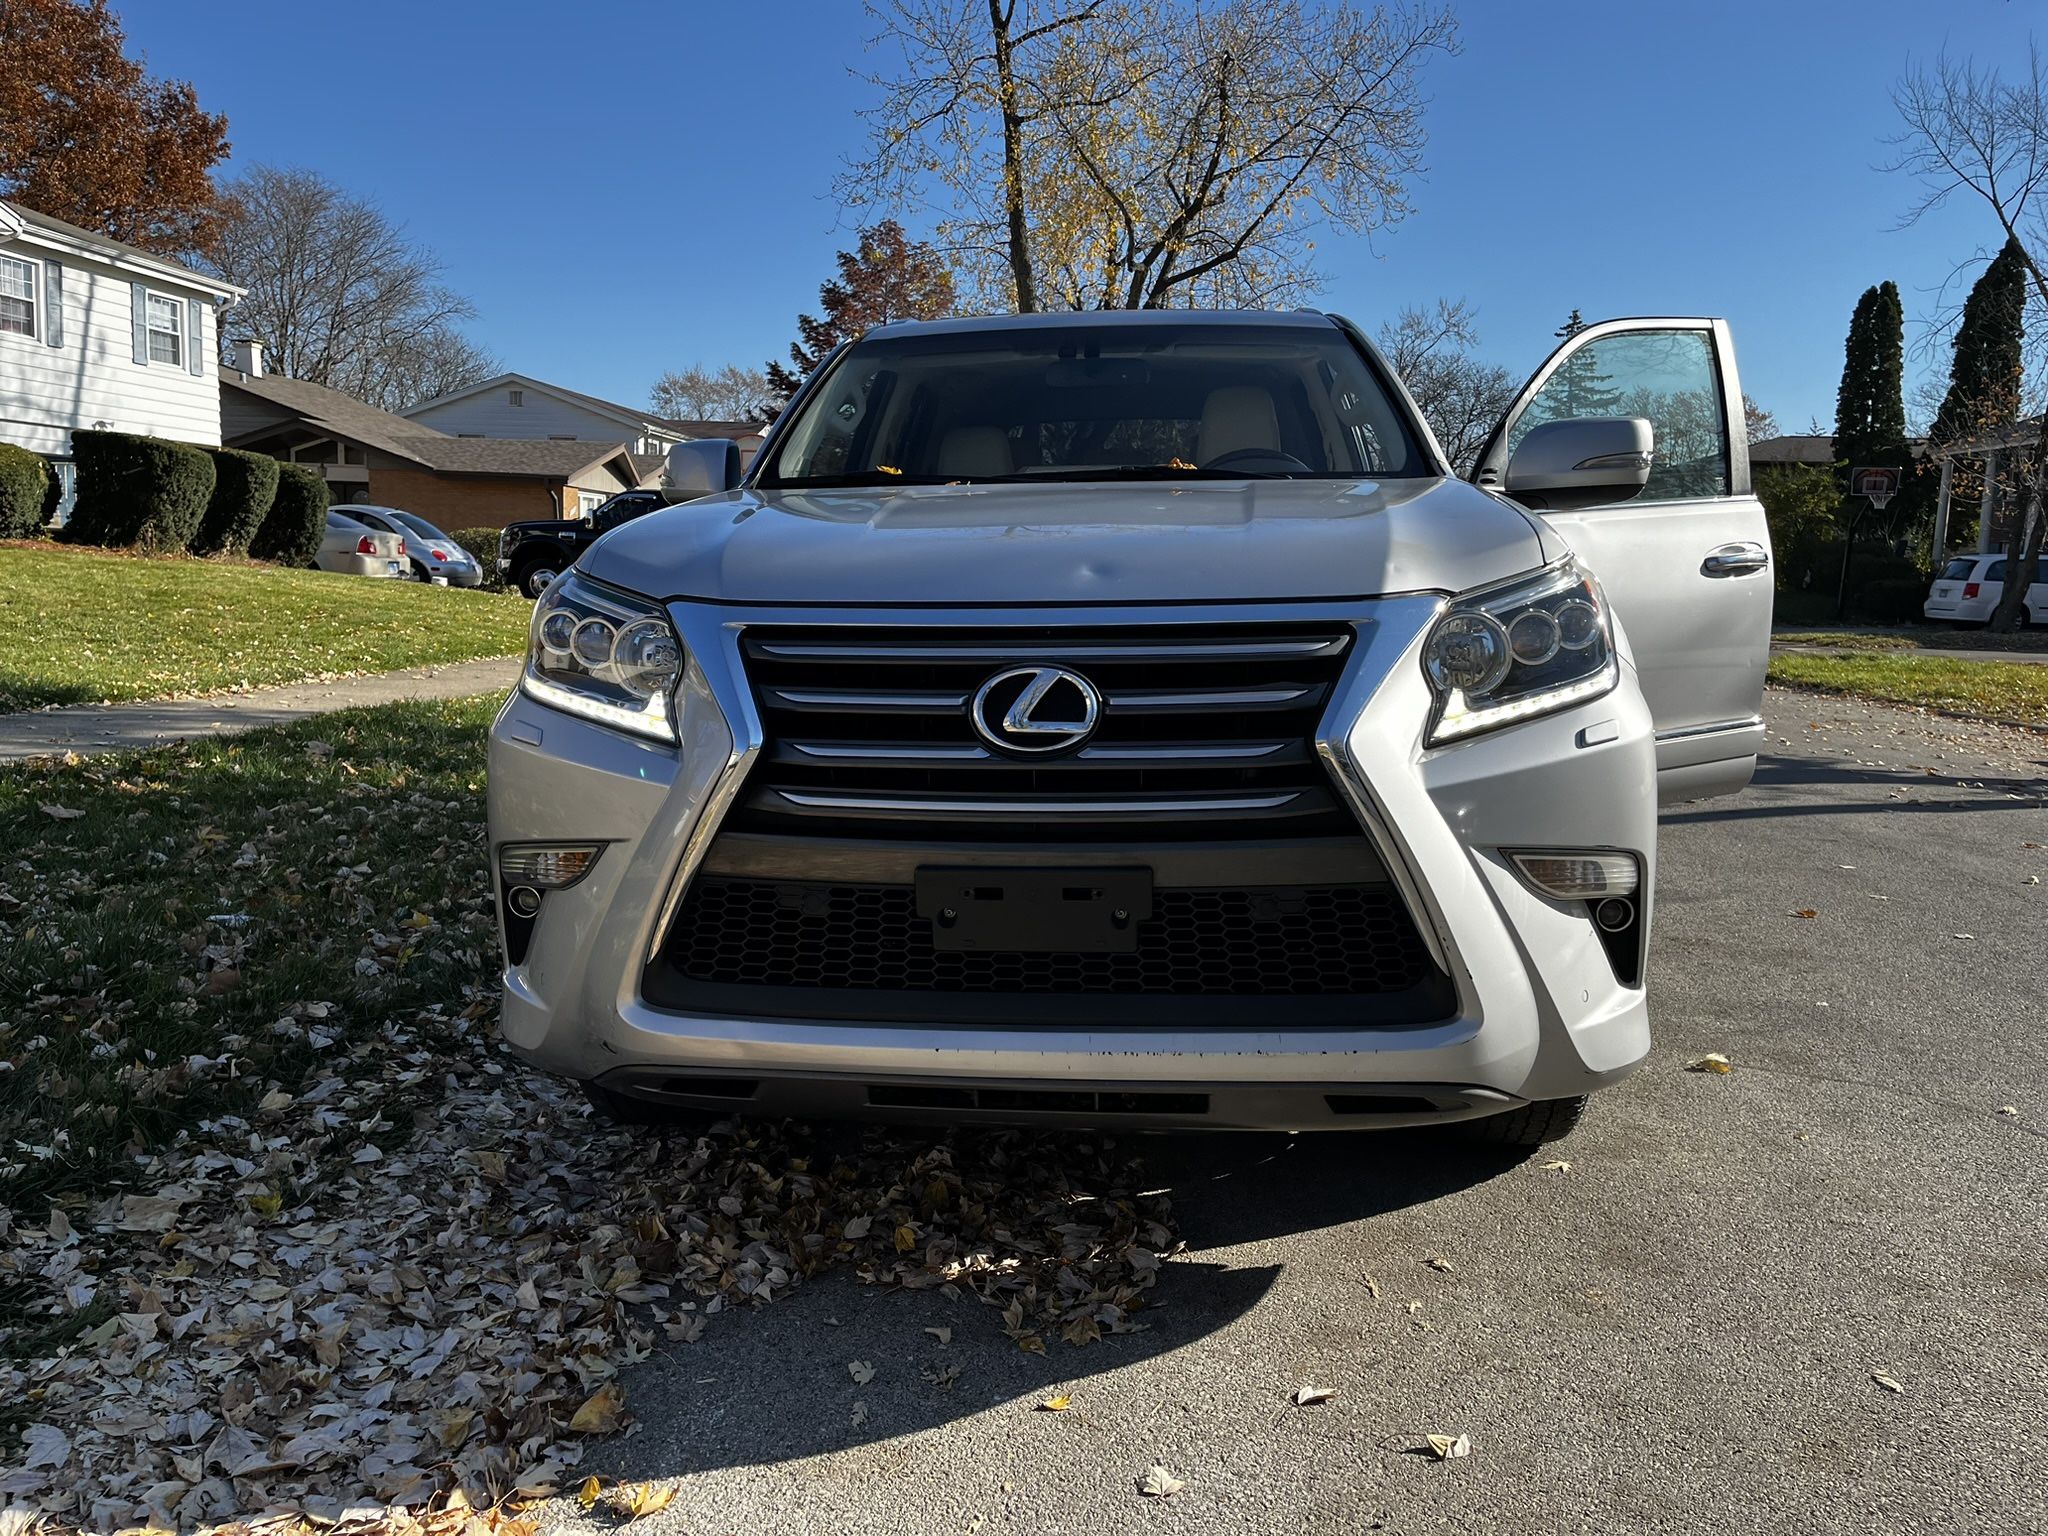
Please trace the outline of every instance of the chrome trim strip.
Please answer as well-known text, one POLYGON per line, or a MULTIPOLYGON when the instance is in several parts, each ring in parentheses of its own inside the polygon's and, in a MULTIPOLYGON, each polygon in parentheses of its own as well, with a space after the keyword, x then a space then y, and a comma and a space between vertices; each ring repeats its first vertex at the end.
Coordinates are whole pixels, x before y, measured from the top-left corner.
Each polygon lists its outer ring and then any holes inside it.
POLYGON ((786 704, 802 707, 807 705, 828 707, 932 710, 965 709, 968 695, 962 693, 926 692, 872 692, 857 690, 793 690, 770 686, 763 690, 773 698, 786 704))
POLYGON ((1309 685, 1298 688, 1221 690, 1204 690, 1181 692, 1134 692, 1114 693, 1107 696, 1106 707, 1129 709, 1210 708, 1296 701, 1314 693, 1320 685, 1309 685))
POLYGON ((783 741, 782 746, 808 757, 835 760, 883 760, 910 759, 924 761, 991 761, 994 755, 978 745, 862 745, 783 741))
POLYGON ((1099 814, 1108 816, 1133 814, 1263 810, 1279 808, 1300 798, 1302 791, 1289 791, 1278 795, 1189 799, 1061 799, 1023 800, 998 797, 959 799, 820 794, 766 785, 761 792, 809 809, 823 809, 989 815, 1042 814, 1099 814))
POLYGON ((912 659, 921 662, 952 660, 1149 660, 1216 657, 1255 659, 1266 657, 1314 657, 1338 651, 1349 642, 1341 636, 1315 639, 1223 642, 1161 640, 1113 644, 1038 643, 1025 639, 1000 645, 970 645, 937 643, 813 644, 772 641, 755 642, 751 648, 756 654, 782 659, 861 660, 912 659))
POLYGON ((1106 761, 1172 761, 1189 760, 1222 761, 1252 760, 1267 757, 1284 750, 1294 743, 1287 741, 1213 745, 1180 745, 1168 744, 1121 746, 1088 746, 1077 755, 1083 760, 1106 761))
POLYGON ((1373 844, 1416 924, 1431 955, 1464 998, 1453 958, 1451 931, 1426 884, 1420 880, 1348 745, 1351 731, 1404 652, 1416 643, 1447 605, 1443 598, 1410 597, 1383 600, 1374 606, 1373 618, 1356 621, 1359 643, 1354 647, 1315 735, 1315 745, 1339 791, 1373 844))
POLYGON ((1761 729, 1764 724, 1763 717, 1759 714, 1753 716, 1657 731, 1655 738, 1658 743, 1731 732, 1761 729))

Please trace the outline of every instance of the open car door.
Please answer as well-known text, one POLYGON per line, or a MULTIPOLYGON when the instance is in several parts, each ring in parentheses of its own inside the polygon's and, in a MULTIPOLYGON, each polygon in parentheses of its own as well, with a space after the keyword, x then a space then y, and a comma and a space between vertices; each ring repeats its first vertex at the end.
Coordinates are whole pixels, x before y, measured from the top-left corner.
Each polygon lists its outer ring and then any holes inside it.
POLYGON ((1741 392, 1727 323, 1713 319, 1637 318, 1596 323, 1569 337, 1528 381, 1480 452, 1470 476, 1475 484, 1513 497, 1555 527, 1602 583, 1625 634, 1656 726, 1660 800, 1666 803, 1736 792, 1749 782, 1763 738, 1761 711, 1773 602, 1769 539, 1763 508, 1751 489, 1741 392), (1645 417, 1652 424, 1654 456, 1646 487, 1633 499, 1598 505, 1544 505, 1558 499, 1514 489, 1509 464, 1529 429, 1563 419, 1645 417))

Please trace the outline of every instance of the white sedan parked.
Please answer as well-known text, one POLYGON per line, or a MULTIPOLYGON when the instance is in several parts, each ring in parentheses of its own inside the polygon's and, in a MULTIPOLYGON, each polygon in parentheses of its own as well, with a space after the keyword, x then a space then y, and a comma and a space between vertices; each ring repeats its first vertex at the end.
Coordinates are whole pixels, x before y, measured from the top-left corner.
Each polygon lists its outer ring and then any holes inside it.
POLYGON ((411 578, 411 569, 405 540, 399 535, 371 528, 331 508, 327 514, 327 529, 315 558, 315 565, 321 570, 335 573, 384 578, 411 578))
MULTIPOLYGON (((1928 620, 1963 623, 1984 623, 1990 621, 2001 599, 2008 566, 2008 557, 1994 553, 1955 556, 1938 573, 1922 611, 1928 620)), ((2038 566, 2022 612, 2021 625, 2048 622, 2048 559, 2038 566)))

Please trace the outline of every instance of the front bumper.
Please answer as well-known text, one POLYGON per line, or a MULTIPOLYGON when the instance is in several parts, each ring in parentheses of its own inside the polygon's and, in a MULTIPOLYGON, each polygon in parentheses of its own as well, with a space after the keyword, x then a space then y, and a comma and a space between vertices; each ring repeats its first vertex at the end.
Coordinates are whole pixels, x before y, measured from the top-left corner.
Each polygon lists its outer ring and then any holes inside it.
MULTIPOLYGON (((758 722, 739 664, 738 632, 751 623, 799 624, 816 613, 672 607, 692 662, 678 695, 682 749, 640 742, 514 694, 499 714, 489 741, 491 842, 604 841, 606 851, 579 885, 548 895, 521 963, 505 971, 503 1035, 523 1057, 548 1070, 680 1102, 914 1118, 1309 1127, 1442 1121, 1590 1091, 1629 1074, 1649 1050, 1643 989, 1620 982, 1583 905, 1538 896, 1515 875, 1503 848, 1620 848, 1640 856, 1645 929, 1654 877, 1656 777, 1652 724, 1627 663, 1616 691, 1570 710, 1432 751, 1421 744, 1431 699, 1415 655, 1441 601, 1420 597, 1232 610, 1232 620, 1349 618, 1359 634, 1318 736, 1326 766, 1375 844, 1457 996, 1453 1011, 1435 1022, 1398 1026, 1135 1028, 1119 1024, 1111 998, 1098 1016, 1032 1027, 744 1017, 661 1010, 640 994, 644 967, 761 746, 758 722)), ((1128 622, 1217 621, 1215 609, 1137 612, 1128 622)), ((1005 612, 1003 623, 1076 623, 1070 611, 1005 612)), ((874 614, 875 621, 959 623, 959 612, 874 614)), ((1091 625, 1128 616, 1089 612, 1091 625)), ((839 610, 830 623, 863 621, 839 610)))

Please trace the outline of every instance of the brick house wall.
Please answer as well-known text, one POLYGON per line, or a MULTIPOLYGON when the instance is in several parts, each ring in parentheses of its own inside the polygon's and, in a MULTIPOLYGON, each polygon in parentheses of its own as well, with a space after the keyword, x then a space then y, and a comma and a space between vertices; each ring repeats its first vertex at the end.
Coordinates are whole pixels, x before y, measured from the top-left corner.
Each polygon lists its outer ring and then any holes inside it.
POLYGON ((370 469, 369 501, 409 511, 448 531, 473 527, 501 527, 512 521, 555 518, 562 516, 562 487, 539 479, 476 477, 455 478, 381 461, 370 469))

